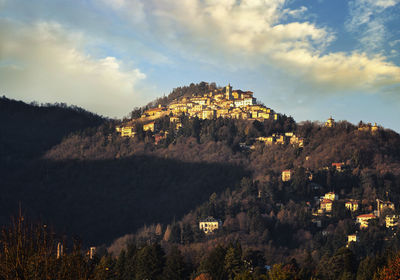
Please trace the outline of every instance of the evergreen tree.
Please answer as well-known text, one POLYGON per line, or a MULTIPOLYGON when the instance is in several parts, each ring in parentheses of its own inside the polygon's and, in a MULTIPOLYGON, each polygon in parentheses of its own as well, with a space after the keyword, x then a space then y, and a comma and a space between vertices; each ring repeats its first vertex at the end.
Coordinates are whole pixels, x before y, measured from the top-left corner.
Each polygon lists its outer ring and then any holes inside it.
POLYGON ((209 273, 213 280, 225 280, 226 278, 226 273, 224 268, 225 260, 226 248, 225 248, 221 246, 217 246, 216 248, 212 250, 207 258, 203 259, 200 265, 199 270, 200 271, 209 273))
POLYGON ((163 279, 166 280, 175 280, 186 279, 187 272, 186 270, 186 266, 182 256, 179 250, 176 246, 173 246, 170 253, 167 255, 166 262, 163 272, 163 279))
POLYGON ((155 244, 151 245, 147 245, 140 249, 137 254, 136 265, 136 280, 149 279, 155 280, 157 279, 161 279, 161 275, 163 270, 165 260, 164 259, 164 252, 159 244, 155 244))
POLYGON ((241 259, 242 257, 242 251, 240 245, 241 244, 236 244, 236 246, 230 246, 227 251, 225 256, 224 265, 225 270, 227 274, 227 276, 229 280, 233 280, 237 274, 239 274, 243 268, 243 264, 241 259))

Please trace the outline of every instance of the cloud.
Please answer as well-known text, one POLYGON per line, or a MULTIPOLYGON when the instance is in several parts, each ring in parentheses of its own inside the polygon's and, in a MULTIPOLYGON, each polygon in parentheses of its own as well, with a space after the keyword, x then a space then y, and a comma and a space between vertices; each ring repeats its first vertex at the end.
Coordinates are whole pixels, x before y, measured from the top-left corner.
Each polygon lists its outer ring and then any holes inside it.
POLYGON ((287 65, 288 68, 292 67, 293 71, 316 84, 319 89, 323 89, 327 92, 338 91, 360 90, 373 92, 400 83, 400 68, 392 63, 386 61, 385 57, 378 55, 370 57, 365 53, 361 53, 355 52, 350 54, 340 53, 332 53, 325 55, 320 55, 302 50, 295 50, 285 53, 279 53, 275 54, 276 60, 287 65), (324 87, 329 83, 330 87, 324 87))
POLYGON ((40 22, 30 25, 26 25, 22 23, 3 19, 0 23, 0 77, 1 93, 13 98, 43 102, 65 102, 83 107, 90 110, 111 116, 123 116, 133 107, 133 105, 145 97, 139 91, 141 81, 147 76, 138 69, 126 68, 122 62, 112 56, 96 58, 85 53, 86 41, 83 33, 69 31, 59 24, 52 22, 40 22))
MULTIPOLYGON (((309 83, 311 87, 315 86, 319 90, 324 87, 330 92, 337 90, 344 91, 359 90, 375 92, 400 82, 400 68, 386 59, 388 58, 380 54, 361 51, 346 52, 327 52, 326 49, 336 36, 331 30, 311 22, 298 20, 298 16, 306 12, 307 8, 290 9, 285 0, 225 0, 221 1, 211 0, 117 0, 107 0, 110 5, 120 13, 126 14, 137 13, 136 4, 146 27, 146 32, 153 32, 164 44, 180 50, 185 55, 195 57, 213 57, 216 61, 222 58, 224 67, 234 64, 248 67, 253 64, 276 68, 291 75, 299 81, 309 83)), ((397 0, 360 0, 354 4, 362 10, 355 9, 353 18, 349 26, 360 25, 370 21, 370 14, 374 11, 364 8, 374 4, 375 9, 385 9, 396 4, 397 0)), ((382 30, 378 20, 369 26, 369 32, 378 33, 382 30)), ((382 38, 377 37, 376 42, 366 40, 371 37, 364 38, 364 44, 377 44, 382 38)))
POLYGON ((385 25, 389 18, 386 12, 388 8, 396 6, 400 1, 400 0, 354 0, 349 2, 349 12, 350 16, 345 25, 348 31, 358 34, 361 45, 368 52, 378 51, 382 49, 386 38, 388 37, 388 32, 385 25))

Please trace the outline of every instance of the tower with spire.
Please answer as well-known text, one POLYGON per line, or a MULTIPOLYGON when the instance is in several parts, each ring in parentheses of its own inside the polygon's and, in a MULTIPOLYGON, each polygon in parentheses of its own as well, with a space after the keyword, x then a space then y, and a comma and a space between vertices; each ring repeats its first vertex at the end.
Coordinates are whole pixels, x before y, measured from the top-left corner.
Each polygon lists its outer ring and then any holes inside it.
POLYGON ((233 99, 232 94, 232 88, 229 82, 228 86, 226 86, 225 98, 228 100, 232 100, 233 99))

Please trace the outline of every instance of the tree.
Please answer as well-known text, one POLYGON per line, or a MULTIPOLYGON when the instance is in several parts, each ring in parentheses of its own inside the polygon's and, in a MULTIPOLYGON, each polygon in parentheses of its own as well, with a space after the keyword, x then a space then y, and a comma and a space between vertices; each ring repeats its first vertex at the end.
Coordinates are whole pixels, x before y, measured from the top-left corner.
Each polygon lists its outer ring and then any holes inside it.
POLYGON ((122 280, 127 279, 126 270, 127 263, 127 259, 125 250, 122 250, 116 262, 115 269, 116 276, 116 280, 122 280))
POLYGON ((349 277, 349 275, 355 276, 356 264, 354 255, 352 251, 345 247, 342 247, 337 250, 334 255, 330 259, 328 256, 324 256, 320 262, 318 266, 318 274, 325 279, 333 280, 338 279, 342 277, 349 277))
POLYGON ((272 267, 268 272, 269 279, 272 280, 289 280, 293 279, 293 276, 291 272, 285 269, 284 269, 282 264, 276 264, 272 266, 272 267))
POLYGON ((224 267, 225 260, 226 248, 225 248, 221 246, 218 246, 210 252, 209 256, 202 260, 201 265, 200 263, 199 271, 205 272, 209 273, 213 280, 225 280, 226 278, 226 273, 224 267))
POLYGON ((187 274, 186 265, 180 252, 177 246, 173 246, 169 254, 167 255, 166 262, 163 272, 163 279, 168 280, 176 280, 185 279, 185 278, 187 274))
POLYGON ((155 244, 151 245, 147 245, 140 249, 137 254, 136 263, 136 280, 149 279, 161 279, 161 275, 163 270, 164 264, 164 252, 159 244, 155 244))
POLYGON ((54 243, 49 233, 46 225, 36 225, 28 226, 20 211, 18 218, 13 220, 11 224, 8 228, 3 228, 1 232, 0 246, 0 278, 5 279, 13 279, 17 280, 30 279, 49 279, 55 272, 51 270, 54 269, 56 260, 54 254, 53 247, 54 243))
POLYGON ((240 244, 237 248, 233 246, 229 247, 226 253, 224 263, 224 267, 227 274, 229 280, 233 280, 237 274, 239 274, 243 267, 241 257, 241 251, 240 244))
POLYGON ((379 280, 396 280, 400 279, 400 253, 397 254, 397 255, 392 258, 389 262, 387 266, 378 271, 379 272, 375 275, 374 279, 379 280))

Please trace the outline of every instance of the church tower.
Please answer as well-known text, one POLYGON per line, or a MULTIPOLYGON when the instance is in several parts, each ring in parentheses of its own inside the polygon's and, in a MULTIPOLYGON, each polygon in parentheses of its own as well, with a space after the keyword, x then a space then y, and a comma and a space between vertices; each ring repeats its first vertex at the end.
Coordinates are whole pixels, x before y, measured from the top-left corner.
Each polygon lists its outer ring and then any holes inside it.
POLYGON ((226 89, 225 98, 228 100, 232 100, 232 88, 229 83, 227 87, 226 85, 226 89))

